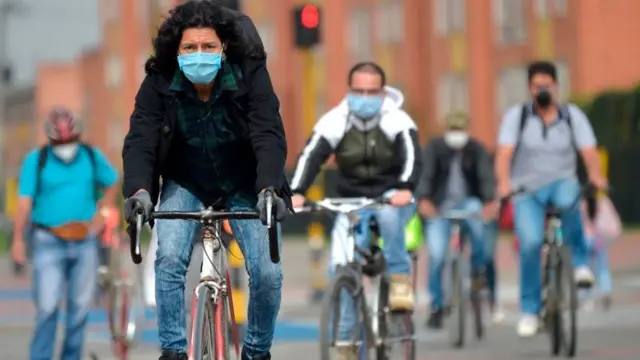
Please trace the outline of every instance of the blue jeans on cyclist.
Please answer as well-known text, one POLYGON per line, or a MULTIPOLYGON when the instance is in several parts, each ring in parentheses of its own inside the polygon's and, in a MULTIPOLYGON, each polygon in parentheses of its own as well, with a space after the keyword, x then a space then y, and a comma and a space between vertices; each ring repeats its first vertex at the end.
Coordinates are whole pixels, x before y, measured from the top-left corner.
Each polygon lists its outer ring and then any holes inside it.
MULTIPOLYGON (((427 220, 425 230, 425 236, 429 254, 428 267, 428 287, 431 299, 431 315, 427 325, 431 328, 441 328, 444 304, 443 285, 443 271, 445 267, 445 263, 449 249, 449 243, 451 232, 451 221, 443 218, 432 218, 427 220)), ((483 272, 485 262, 484 253, 484 245, 483 241, 485 228, 484 222, 479 219, 469 219, 462 222, 462 233, 468 236, 471 247, 471 268, 474 275, 474 279, 479 279, 483 272)), ((469 198, 454 206, 452 210, 481 211, 483 207, 481 200, 477 198, 469 198)))
POLYGON ((545 227, 546 203, 558 208, 567 209, 561 217, 564 241, 572 246, 572 253, 577 283, 593 283, 593 276, 588 268, 587 253, 579 205, 576 200, 580 194, 580 185, 576 179, 563 179, 551 183, 542 187, 533 193, 516 196, 513 200, 514 206, 514 225, 516 234, 520 240, 521 292, 521 308, 522 316, 517 329, 520 336, 533 336, 538 326, 538 316, 541 306, 541 252, 545 227))
MULTIPOLYGON (((382 250, 386 261, 388 274, 390 275, 389 303, 390 309, 401 310, 412 310, 414 305, 413 290, 410 282, 411 260, 405 245, 405 227, 415 212, 415 204, 404 207, 396 207, 386 206, 380 209, 372 210, 362 210, 360 214, 360 222, 355 241, 358 246, 365 247, 369 246, 370 234, 369 224, 372 217, 375 217, 384 242, 382 250)), ((331 253, 330 274, 332 274, 337 265, 346 264, 348 251, 346 241, 349 228, 349 221, 345 215, 338 215, 333 228, 331 253)), ((352 298, 346 294, 341 294, 341 312, 339 324, 339 333, 337 339, 345 341, 353 339, 351 331, 355 325, 356 320, 352 298)), ((356 259, 360 258, 356 254, 356 259)))
POLYGON ((499 304, 498 293, 498 272, 496 256, 499 234, 499 227, 497 221, 492 221, 485 224, 484 248, 485 268, 485 277, 488 293, 488 297, 490 308, 492 315, 492 321, 495 323, 502 321, 504 315, 501 311, 499 304))
POLYGON ((33 253, 33 271, 34 301, 37 315, 34 335, 30 347, 30 360, 49 360, 53 358, 54 346, 60 305, 63 299, 66 301, 65 332, 65 337, 60 356, 61 360, 76 360, 82 357, 87 318, 93 302, 97 279, 97 240, 93 235, 82 241, 65 241, 42 229, 34 229, 32 235, 33 253), (66 294, 62 291, 66 288, 66 294))
MULTIPOLYGON (((156 282, 156 295, 159 335, 162 350, 172 350, 182 354, 187 352, 185 301, 185 290, 186 276, 192 254, 193 240, 200 227, 197 222, 176 220, 157 220, 158 246, 155 264, 156 282)), ((273 338, 273 332, 281 301, 282 273, 280 264, 273 264, 270 260, 267 229, 259 220, 238 220, 229 222, 245 260, 245 264, 249 277, 249 299, 247 333, 244 340, 243 355, 251 358, 269 353, 273 338)), ((202 204, 198 198, 175 182, 165 180, 161 194, 159 211, 199 211, 202 204)), ((254 204, 249 204, 237 199, 231 199, 226 203, 230 211, 254 210, 254 204)))

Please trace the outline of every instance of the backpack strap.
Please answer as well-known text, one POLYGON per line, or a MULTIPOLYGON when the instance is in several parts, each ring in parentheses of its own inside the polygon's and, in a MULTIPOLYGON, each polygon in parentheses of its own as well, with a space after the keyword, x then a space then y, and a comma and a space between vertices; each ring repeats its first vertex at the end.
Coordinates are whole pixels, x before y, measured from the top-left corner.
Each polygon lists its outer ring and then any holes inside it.
POLYGON ((529 115, 528 110, 529 105, 525 103, 522 107, 521 112, 519 124, 519 130, 516 144, 519 144, 522 138, 522 135, 529 115))
POLYGON ((89 157, 91 163, 92 169, 92 173, 94 184, 94 197, 97 204, 100 198, 99 194, 100 190, 100 186, 97 179, 97 172, 96 157, 95 152, 92 146, 88 143, 80 142, 80 148, 85 150, 89 157))
POLYGON ((32 201, 35 205, 35 201, 39 194, 41 189, 41 182, 42 172, 46 164, 48 156, 49 148, 50 147, 48 144, 41 147, 38 152, 38 157, 36 173, 36 182, 34 195, 32 201))

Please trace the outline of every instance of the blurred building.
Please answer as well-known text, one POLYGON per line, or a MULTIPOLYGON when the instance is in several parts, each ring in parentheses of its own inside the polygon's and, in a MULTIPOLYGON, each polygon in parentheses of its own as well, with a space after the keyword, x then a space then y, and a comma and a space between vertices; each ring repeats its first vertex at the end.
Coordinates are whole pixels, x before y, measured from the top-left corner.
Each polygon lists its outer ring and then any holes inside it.
MULTIPOLYGON (((632 45, 640 41, 640 23, 633 18, 640 12, 640 2, 625 0, 590 1, 568 0, 317 0, 312 2, 322 6, 322 44, 313 50, 315 87, 315 118, 339 102, 347 90, 346 73, 356 61, 375 60, 387 70, 389 84, 402 90, 406 96, 405 108, 418 124, 422 142, 441 131, 441 120, 448 111, 461 110, 471 113, 473 134, 492 147, 501 114, 508 106, 527 99, 526 64, 537 58, 555 60, 560 70, 561 92, 564 99, 572 95, 591 95, 604 89, 627 87, 640 79, 640 48, 632 45)), ((101 47, 87 52, 73 64, 42 64, 36 86, 36 119, 41 119, 48 106, 63 103, 80 112, 87 122, 89 140, 99 145, 117 165, 121 162, 120 152, 137 89, 144 76, 143 64, 151 52, 151 40, 164 15, 182 0, 100 0, 100 13, 104 39, 101 47)), ((281 110, 289 143, 288 165, 292 166, 313 124, 305 124, 304 95, 302 55, 293 46, 292 8, 299 0, 239 0, 240 6, 255 22, 267 50, 270 75, 281 102, 281 110)))
MULTIPOLYGON (((313 2, 322 6, 323 43, 316 51, 319 112, 337 104, 346 91, 346 75, 349 68, 357 61, 374 59, 387 70, 390 84, 403 90, 407 99, 405 107, 418 123, 423 141, 441 130, 441 118, 452 109, 471 113, 473 133, 491 147, 495 142, 495 132, 502 112, 510 105, 527 99, 526 64, 535 59, 551 59, 559 65, 562 98, 572 95, 590 95, 605 89, 631 86, 640 79, 640 48, 630 45, 640 42, 640 23, 635 19, 640 11, 640 2, 624 0, 591 1, 565 0, 326 0, 313 2)), ((255 21, 263 37, 270 59, 270 72, 279 95, 290 141, 290 162, 294 160, 306 136, 300 123, 302 108, 301 58, 292 47, 291 7, 301 2, 293 0, 243 0, 242 7, 255 21)))

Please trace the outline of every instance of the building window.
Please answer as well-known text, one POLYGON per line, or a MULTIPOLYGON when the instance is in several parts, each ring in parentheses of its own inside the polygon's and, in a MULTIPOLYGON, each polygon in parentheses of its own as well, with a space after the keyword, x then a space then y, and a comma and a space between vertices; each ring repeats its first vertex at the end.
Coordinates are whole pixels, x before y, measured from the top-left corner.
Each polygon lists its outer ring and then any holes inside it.
POLYGON ((118 55, 112 55, 107 58, 105 70, 106 70, 105 78, 106 86, 109 88, 115 88, 120 86, 122 82, 123 70, 122 57, 118 55))
POLYGON ((503 69, 500 73, 497 86, 498 96, 497 95, 498 105, 499 114, 504 114, 510 107, 517 104, 521 104, 529 100, 527 68, 523 66, 503 69))
POLYGON ((568 64, 564 61, 556 61, 555 64, 556 64, 558 79, 558 100, 562 103, 568 102, 571 95, 571 87, 570 70, 568 64))
POLYGON ((566 0, 553 0, 554 6, 554 11, 556 16, 559 17, 563 17, 567 16, 568 10, 568 1, 566 0))
POLYGON ((276 38, 274 31, 274 25, 272 21, 267 21, 256 24, 257 29, 261 38, 263 42, 264 47, 269 59, 274 61, 277 59, 276 38))
POLYGON ((377 8, 376 15, 378 27, 377 31, 378 41, 384 44, 398 44, 403 42, 404 40, 403 0, 398 0, 390 2, 380 3, 377 8))
POLYGON ((526 12, 525 6, 526 0, 494 0, 494 14, 498 30, 498 35, 500 43, 504 45, 520 43, 526 40, 527 30, 526 12))
POLYGON ((466 77, 458 75, 446 75, 441 78, 438 91, 439 104, 438 111, 438 121, 442 123, 448 114, 459 111, 467 113, 469 100, 468 97, 468 85, 466 77))
POLYGON ((373 57, 372 41, 371 37, 372 29, 371 22, 372 22, 370 9, 361 7, 352 12, 348 28, 349 44, 354 58, 354 62, 371 60, 373 57))
POLYGON ((453 32, 462 31, 465 27, 466 17, 465 0, 436 0, 434 3, 435 8, 434 13, 435 18, 434 23, 436 27, 436 32, 440 35, 447 35, 453 32))
POLYGON ((535 0, 535 10, 536 16, 540 19, 547 19, 549 16, 549 0, 535 0))

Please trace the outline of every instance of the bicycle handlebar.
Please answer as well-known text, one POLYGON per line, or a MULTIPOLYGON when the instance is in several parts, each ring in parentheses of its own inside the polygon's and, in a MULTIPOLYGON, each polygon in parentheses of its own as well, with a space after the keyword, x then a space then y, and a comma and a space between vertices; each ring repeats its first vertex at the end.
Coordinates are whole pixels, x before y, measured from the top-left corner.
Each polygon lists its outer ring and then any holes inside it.
MULTIPOLYGON (((214 211, 211 207, 200 211, 155 211, 150 214, 150 220, 162 219, 171 220, 198 220, 202 221, 231 220, 235 219, 239 220, 258 219, 260 215, 255 211, 214 211)), ((140 236, 142 228, 144 224, 144 215, 141 209, 136 216, 135 232, 132 237, 131 231, 128 232, 131 239, 130 246, 131 258, 135 264, 141 264, 142 258, 140 243, 140 236)), ((270 258, 273 263, 278 263, 280 260, 280 256, 278 244, 278 232, 275 219, 273 219, 273 212, 269 211, 272 207, 267 207, 267 211, 268 219, 267 224, 269 236, 269 242, 270 258)), ((267 198, 267 206, 270 203, 268 196, 267 198)), ((273 200, 271 197, 271 205, 273 200)))
POLYGON ((325 210, 338 213, 347 214, 369 208, 390 204, 390 200, 385 197, 381 197, 373 199, 365 197, 359 197, 355 198, 327 198, 318 201, 306 200, 302 208, 293 209, 297 213, 311 212, 325 210))
MULTIPOLYGON (((562 208, 558 208, 556 209, 562 212, 575 207, 583 196, 588 195, 595 191, 604 191, 608 193, 612 190, 610 187, 605 189, 599 189, 591 183, 586 184, 581 186, 579 192, 577 196, 570 206, 562 208)), ((513 196, 521 194, 534 194, 535 190, 531 190, 521 187, 508 195, 500 199, 501 207, 503 207, 509 199, 513 196)), ((544 204, 535 196, 533 196, 534 200, 540 204, 546 206, 549 204, 544 204)))

